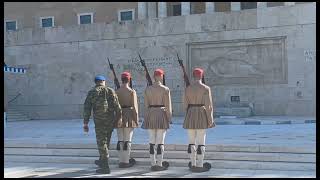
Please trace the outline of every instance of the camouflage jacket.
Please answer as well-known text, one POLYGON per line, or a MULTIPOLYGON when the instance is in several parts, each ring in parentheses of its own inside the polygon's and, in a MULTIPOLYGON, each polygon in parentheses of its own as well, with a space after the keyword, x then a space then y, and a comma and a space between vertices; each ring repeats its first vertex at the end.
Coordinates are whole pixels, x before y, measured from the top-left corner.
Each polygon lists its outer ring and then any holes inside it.
POLYGON ((121 117, 121 107, 119 103, 117 95, 114 90, 108 87, 100 85, 97 85, 89 91, 84 104, 84 111, 83 115, 84 119, 84 123, 88 123, 91 115, 91 110, 93 110, 93 116, 95 124, 106 123, 108 124, 117 122, 121 117))

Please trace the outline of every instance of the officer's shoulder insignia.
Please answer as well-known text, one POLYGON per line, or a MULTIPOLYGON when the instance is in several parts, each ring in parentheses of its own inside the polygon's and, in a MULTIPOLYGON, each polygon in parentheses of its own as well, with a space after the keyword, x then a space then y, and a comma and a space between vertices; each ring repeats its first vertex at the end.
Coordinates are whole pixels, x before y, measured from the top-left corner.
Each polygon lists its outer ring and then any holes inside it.
POLYGON ((116 95, 116 91, 114 89, 107 87, 106 88, 107 92, 113 95, 116 95))
POLYGON ((97 91, 95 87, 92 87, 89 91, 89 93, 93 93, 93 92, 97 91))
POLYGON ((114 91, 113 89, 109 87, 104 87, 109 91, 115 92, 114 91))

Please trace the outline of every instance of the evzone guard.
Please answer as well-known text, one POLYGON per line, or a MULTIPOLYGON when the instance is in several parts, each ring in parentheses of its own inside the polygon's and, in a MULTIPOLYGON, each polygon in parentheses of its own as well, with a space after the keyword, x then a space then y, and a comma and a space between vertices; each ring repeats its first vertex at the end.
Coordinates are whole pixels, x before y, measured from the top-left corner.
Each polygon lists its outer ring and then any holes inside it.
POLYGON ((188 165, 191 171, 196 172, 202 172, 209 171, 212 165, 208 163, 203 163, 205 154, 205 149, 206 129, 210 128, 215 127, 215 123, 213 119, 213 109, 211 91, 210 87, 204 84, 204 71, 198 67, 193 70, 193 76, 194 80, 189 86, 185 88, 183 103, 186 114, 183 126, 184 129, 187 129, 189 138, 188 151, 187 149, 191 161, 188 165))
POLYGON ((119 158, 119 168, 125 168, 132 167, 136 162, 134 158, 130 158, 131 151, 131 147, 132 143, 131 142, 133 134, 133 129, 139 127, 138 120, 138 103, 136 91, 132 87, 132 78, 130 72, 122 72, 121 77, 122 84, 121 87, 113 66, 110 61, 108 57, 108 63, 110 68, 113 73, 114 78, 114 82, 116 89, 116 93, 122 110, 121 115, 122 118, 118 120, 115 124, 115 128, 117 129, 117 134, 118 140, 116 148, 118 152, 119 158))
POLYGON ((116 94, 118 95, 119 102, 121 106, 122 110, 122 121, 116 124, 118 140, 117 147, 119 154, 119 168, 127 168, 133 166, 135 163, 135 159, 130 158, 131 148, 131 142, 134 128, 139 127, 138 120, 138 103, 136 91, 132 87, 132 80, 130 72, 123 72, 121 75, 121 79, 122 83, 121 87, 116 90, 116 94))
POLYGON ((183 71, 184 79, 186 86, 183 98, 183 105, 186 112, 183 128, 188 130, 188 136, 189 142, 187 151, 190 156, 191 161, 188 165, 191 171, 196 172, 204 172, 210 170, 211 164, 207 163, 203 163, 205 152, 205 147, 206 129, 209 128, 215 127, 215 123, 213 119, 213 109, 211 91, 210 87, 205 85, 204 76, 204 71, 200 68, 195 68, 193 71, 193 76, 194 80, 192 84, 190 82, 184 66, 182 61, 177 53, 178 61, 183 71))
POLYGON ((160 69, 156 69, 154 72, 154 77, 155 81, 153 85, 147 87, 145 91, 144 103, 145 107, 145 113, 144 128, 148 130, 149 134, 149 138, 150 148, 149 150, 151 162, 151 171, 160 171, 165 170, 169 167, 169 162, 163 161, 164 149, 164 143, 166 131, 169 127, 171 120, 172 112, 170 91, 169 88, 164 85, 165 80, 164 75, 164 71, 160 69))

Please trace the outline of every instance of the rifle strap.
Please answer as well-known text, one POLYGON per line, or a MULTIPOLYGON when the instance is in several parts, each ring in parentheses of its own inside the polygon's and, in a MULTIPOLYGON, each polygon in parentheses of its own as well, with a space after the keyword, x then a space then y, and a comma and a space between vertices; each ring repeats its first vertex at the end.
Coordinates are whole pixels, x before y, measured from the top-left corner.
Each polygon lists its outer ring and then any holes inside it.
POLYGON ((205 84, 205 79, 203 74, 202 79, 202 83, 205 84))
POLYGON ((163 73, 163 85, 167 85, 165 83, 165 75, 163 73))

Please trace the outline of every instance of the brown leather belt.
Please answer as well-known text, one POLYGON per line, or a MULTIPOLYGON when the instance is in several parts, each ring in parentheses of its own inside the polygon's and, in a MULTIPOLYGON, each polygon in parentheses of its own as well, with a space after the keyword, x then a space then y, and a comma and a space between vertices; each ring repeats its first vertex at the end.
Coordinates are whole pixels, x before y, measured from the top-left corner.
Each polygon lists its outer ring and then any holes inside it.
POLYGON ((149 105, 149 109, 151 107, 166 107, 163 105, 149 105))
POLYGON ((134 108, 131 106, 121 106, 121 108, 134 108))

